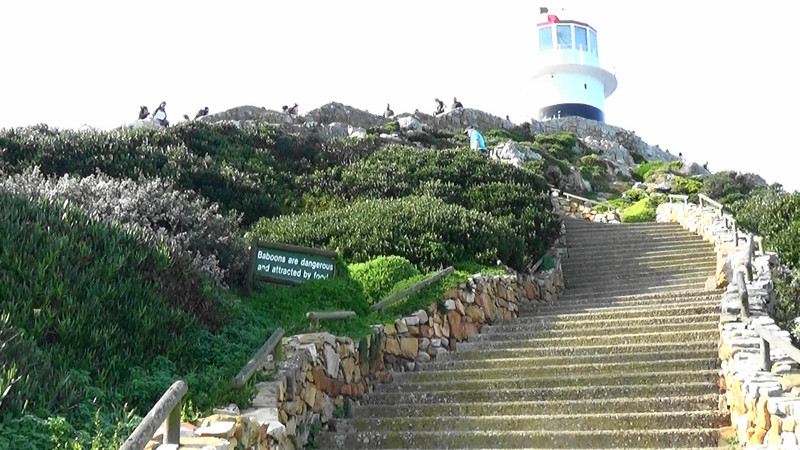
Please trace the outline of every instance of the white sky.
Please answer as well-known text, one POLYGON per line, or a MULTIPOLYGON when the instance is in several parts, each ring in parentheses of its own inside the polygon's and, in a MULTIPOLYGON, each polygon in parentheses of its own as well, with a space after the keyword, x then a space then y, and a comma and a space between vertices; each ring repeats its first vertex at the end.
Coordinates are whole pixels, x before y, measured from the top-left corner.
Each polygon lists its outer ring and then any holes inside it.
POLYGON ((535 108, 522 99, 536 60, 536 23, 540 21, 538 6, 567 6, 564 17, 587 22, 598 30, 600 63, 617 74, 620 87, 606 102, 607 123, 633 130, 647 142, 700 163, 708 161, 710 169, 754 172, 793 191, 800 188, 795 171, 798 146, 793 135, 800 121, 794 111, 800 100, 800 82, 794 68, 800 35, 796 31, 800 2, 788 0, 750 2, 709 0, 555 2, 422 0, 309 0, 247 1, 3 0, 0 7, 0 128, 46 123, 63 129, 85 124, 108 129, 136 119, 141 104, 153 109, 163 100, 172 123, 207 105, 212 113, 243 105, 263 106, 272 109, 298 102, 302 113, 334 100, 380 114, 388 101, 395 112, 432 111, 437 95, 449 105, 454 95, 465 105, 522 122, 536 116, 535 108))

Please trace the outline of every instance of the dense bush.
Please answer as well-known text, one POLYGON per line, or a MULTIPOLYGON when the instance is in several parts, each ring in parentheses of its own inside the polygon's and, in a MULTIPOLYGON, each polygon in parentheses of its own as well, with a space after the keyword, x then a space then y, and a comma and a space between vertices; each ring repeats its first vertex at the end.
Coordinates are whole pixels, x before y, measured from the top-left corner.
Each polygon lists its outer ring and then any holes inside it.
POLYGON ((703 182, 695 179, 678 176, 674 176, 670 181, 672 194, 685 195, 691 196, 689 201, 697 204, 697 195, 703 187, 703 182))
POLYGON ((575 134, 567 132, 561 132, 559 133, 536 135, 533 150, 544 150, 550 155, 557 159, 566 161, 570 163, 576 163, 580 155, 580 151, 576 151, 579 141, 575 134))
POLYGON ((473 152, 465 150, 423 151, 406 147, 389 147, 375 153, 367 159, 343 168, 334 168, 317 174, 307 182, 309 191, 314 193, 311 198, 326 198, 332 191, 347 200, 362 199, 397 198, 425 195, 436 197, 446 202, 489 213, 496 217, 507 216, 510 225, 525 241, 525 259, 537 260, 559 233, 560 223, 550 205, 546 182, 542 177, 531 171, 485 159, 473 152))
POLYGON ((242 213, 246 225, 264 216, 275 216, 294 209, 296 200, 294 177, 334 163, 347 155, 330 150, 337 147, 332 144, 323 149, 318 141, 280 134, 268 126, 239 128, 230 123, 205 124, 199 121, 157 130, 148 129, 101 131, 50 130, 39 127, 0 130, 0 149, 4 166, 0 168, 8 173, 19 173, 38 165, 43 174, 61 176, 65 174, 87 176, 100 172, 115 178, 161 177, 169 180, 182 189, 191 190, 219 204, 224 211, 234 210, 242 213))
POLYGON ((107 397, 100 388, 120 385, 129 380, 129 367, 148 364, 153 358, 163 354, 178 359, 185 345, 179 337, 192 324, 189 316, 171 307, 159 297, 154 282, 168 265, 165 257, 114 226, 94 222, 85 215, 62 204, 31 203, 23 198, 0 192, 0 234, 5 237, 0 255, 2 292, 0 296, 0 308, 9 315, 10 323, 22 333, 20 339, 35 343, 37 364, 17 367, 28 382, 18 384, 13 407, 22 408, 23 401, 34 411, 40 409, 58 411, 92 397, 107 397), (102 385, 90 390, 83 381, 89 377, 102 381, 102 385))
POLYGON ((419 275, 420 273, 413 264, 403 257, 395 256, 381 256, 366 262, 353 264, 352 263, 349 267, 351 277, 362 284, 364 293, 370 304, 378 302, 391 290, 394 285, 403 280, 419 275))
POLYGON ((375 319, 370 310, 370 303, 365 295, 360 282, 350 277, 346 271, 337 271, 336 277, 326 280, 312 280, 298 286, 268 285, 261 286, 248 298, 244 300, 246 304, 255 314, 265 317, 281 317, 287 335, 307 332, 313 330, 328 331, 338 335, 360 337, 368 334, 375 319), (331 320, 321 321, 317 324, 309 323, 305 316, 308 311, 344 311, 356 311, 356 317, 345 320, 331 320))
MULTIPOLYGON (((221 214, 217 205, 211 203, 191 192, 182 192, 174 189, 162 179, 142 179, 135 181, 128 179, 116 179, 101 175, 92 175, 81 179, 68 175, 59 178, 43 176, 37 167, 33 170, 0 180, 0 189, 35 199, 42 198, 50 201, 67 200, 71 206, 80 208, 91 217, 105 222, 122 224, 136 230, 135 235, 141 238, 144 244, 169 249, 172 266, 186 268, 187 273, 205 278, 216 283, 243 281, 246 270, 247 258, 245 245, 236 235, 240 218, 232 214, 221 214)), ((187 296, 188 292, 182 292, 180 296, 187 296)))
POLYGON ((666 195, 652 195, 636 202, 632 205, 624 210, 620 218, 621 222, 626 223, 649 222, 654 222, 656 218, 656 209, 658 205, 667 201, 666 195))
POLYGON ((607 191, 609 187, 607 167, 606 163, 597 154, 589 154, 580 158, 579 163, 579 171, 582 177, 591 184, 595 191, 607 191))
POLYGON ((725 205, 730 205, 736 201, 743 199, 753 190, 763 186, 757 176, 753 174, 741 174, 734 171, 726 171, 713 174, 708 176, 703 179, 703 188, 701 192, 711 198, 716 200, 725 205))
POLYGON ((635 202, 647 197, 647 194, 645 190, 641 189, 629 189, 623 193, 623 195, 629 198, 633 201, 635 202))
POLYGON ((682 164, 680 161, 673 161, 669 162, 663 161, 654 161, 650 162, 647 162, 640 165, 636 168, 632 174, 632 178, 637 181, 642 182, 646 181, 649 182, 655 181, 659 174, 661 175, 675 172, 681 168, 682 164))
POLYGON ((513 268, 522 269, 524 246, 522 238, 516 235, 506 220, 497 219, 487 214, 446 203, 438 198, 410 196, 403 198, 360 201, 337 210, 329 210, 261 220, 253 227, 252 234, 259 239, 335 250, 348 261, 363 262, 381 255, 400 255, 423 269, 436 269, 447 266, 457 261, 475 260, 480 263, 494 264, 498 258, 513 268))
POLYGON ((800 267, 800 193, 790 194, 770 189, 760 189, 750 193, 747 198, 734 203, 731 207, 740 227, 764 238, 766 247, 778 253, 782 262, 793 267, 800 267))

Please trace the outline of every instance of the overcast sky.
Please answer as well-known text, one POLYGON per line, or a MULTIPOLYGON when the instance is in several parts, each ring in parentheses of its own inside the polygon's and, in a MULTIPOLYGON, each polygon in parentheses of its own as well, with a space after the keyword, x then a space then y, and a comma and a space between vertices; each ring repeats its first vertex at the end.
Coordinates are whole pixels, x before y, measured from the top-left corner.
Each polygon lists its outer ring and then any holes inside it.
POLYGON ((711 171, 730 169, 755 173, 795 191, 800 188, 796 171, 798 78, 793 66, 799 39, 795 24, 800 17, 800 1, 632 1, 556 2, 423 0, 188 1, 7 0, 0 2, 0 128, 44 123, 61 128, 75 128, 84 124, 107 129, 135 120, 142 104, 153 110, 162 100, 173 123, 207 105, 212 113, 245 104, 279 110, 282 105, 298 102, 301 114, 333 100, 380 114, 389 102, 395 112, 433 111, 435 96, 449 104, 455 95, 463 104, 520 122, 536 116, 535 106, 524 100, 536 62, 536 26, 539 6, 566 6, 563 17, 587 22, 598 30, 600 63, 618 76, 619 88, 606 102, 606 122, 634 131, 647 142, 701 163, 708 161, 711 171))

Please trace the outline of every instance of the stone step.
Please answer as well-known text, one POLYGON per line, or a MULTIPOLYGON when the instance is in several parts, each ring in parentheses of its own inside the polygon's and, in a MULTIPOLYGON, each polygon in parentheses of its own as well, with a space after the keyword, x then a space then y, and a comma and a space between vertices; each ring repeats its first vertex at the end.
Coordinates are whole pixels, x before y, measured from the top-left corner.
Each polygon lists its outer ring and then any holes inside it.
POLYGON ((580 330, 585 332, 589 330, 619 330, 624 329, 629 332, 634 327, 672 327, 678 324, 701 323, 713 323, 716 327, 720 315, 717 311, 708 313, 674 316, 624 317, 600 320, 584 320, 562 321, 556 316, 549 316, 542 318, 534 316, 529 316, 526 322, 521 321, 510 323, 503 321, 482 327, 480 335, 487 336, 501 334, 536 331, 554 332, 555 333, 567 331, 575 332, 580 330))
POLYGON ((530 378, 568 377, 605 376, 612 376, 616 374, 646 374, 668 368, 673 371, 711 370, 720 368, 716 355, 706 355, 700 358, 686 359, 622 362, 582 363, 578 361, 551 365, 542 364, 533 366, 528 364, 515 367, 511 366, 490 369, 486 368, 463 369, 459 371, 418 371, 397 373, 393 375, 393 383, 421 383, 455 381, 508 379, 509 377, 530 378))
POLYGON ((641 230, 664 229, 683 229, 678 223, 654 222, 631 223, 621 224, 605 224, 576 219, 567 217, 563 220, 567 230, 590 229, 588 230, 606 231, 610 230, 618 232, 621 231, 641 230))
POLYGON ((352 418, 400 417, 425 417, 434 418, 442 416, 482 416, 525 415, 534 412, 541 415, 549 415, 562 414, 568 411, 572 414, 590 414, 643 413, 655 411, 671 412, 686 411, 713 410, 718 407, 720 394, 713 394, 668 397, 660 396, 641 398, 625 398, 548 401, 476 402, 439 404, 433 403, 406 403, 400 404, 394 403, 379 405, 364 405, 353 408, 352 418))
POLYGON ((531 338, 523 340, 502 341, 458 342, 455 349, 466 351, 473 350, 477 348, 492 348, 496 349, 505 348, 552 347, 573 347, 597 344, 613 345, 639 343, 662 343, 683 342, 688 345, 693 342, 702 341, 719 337, 719 332, 716 328, 672 332, 668 335, 662 332, 655 332, 620 334, 605 333, 588 335, 564 337, 549 337, 531 338))
POLYGON ((357 418, 337 420, 336 429, 350 430, 360 432, 375 430, 417 432, 452 431, 556 431, 578 429, 584 431, 621 430, 655 430, 675 428, 713 428, 722 426, 725 419, 730 417, 728 412, 712 411, 683 411, 603 414, 567 414, 545 415, 538 414, 485 416, 394 417, 382 418, 357 418))
POLYGON ((582 287, 574 289, 569 289, 569 282, 566 282, 568 294, 572 296, 593 295, 619 295, 642 294, 658 291, 662 291, 692 289, 699 289, 704 287, 709 275, 707 273, 689 278, 661 279, 644 280, 640 282, 622 285, 618 283, 599 284, 595 286, 582 287))
MULTIPOLYGON (((662 397, 667 393, 675 393, 675 385, 668 383, 660 383, 647 381, 639 384, 606 386, 589 383, 582 386, 539 387, 534 385, 521 388, 505 388, 493 390, 461 391, 434 389, 433 384, 428 391, 386 391, 379 388, 361 398, 361 405, 390 405, 407 403, 416 404, 451 404, 455 403, 498 402, 581 401, 595 400, 601 402, 618 398, 632 398, 662 397)), ((680 384, 680 394, 686 396, 700 396, 718 393, 718 378, 700 381, 690 381, 680 384)))
POLYGON ((566 257, 562 260, 563 264, 580 263, 625 259, 633 261, 638 261, 681 260, 703 258, 710 259, 714 258, 712 250, 694 245, 689 246, 668 246, 661 248, 650 247, 636 251, 630 251, 611 247, 594 251, 585 251, 579 248, 575 249, 570 249, 566 257))
POLYGON ((718 430, 711 428, 684 428, 686 429, 577 431, 565 430, 539 431, 506 431, 502 430, 480 431, 450 431, 445 429, 431 432, 415 432, 406 430, 353 432, 345 433, 321 433, 316 440, 320 448, 329 449, 368 449, 372 448, 391 449, 438 449, 532 449, 619 448, 680 448, 717 447, 718 430))
POLYGON ((697 272, 712 273, 716 270, 716 262, 711 260, 707 261, 699 261, 692 260, 687 261, 652 264, 632 261, 610 262, 604 264, 588 263, 565 267, 562 263, 563 276, 566 280, 577 281, 592 280, 605 278, 616 279, 634 276, 657 276, 661 274, 697 272))
POLYGON ((626 353, 588 354, 568 354, 551 356, 535 355, 528 357, 523 355, 515 356, 503 356, 497 357, 489 356, 479 359, 458 359, 459 354, 465 354, 456 352, 451 358, 438 358, 432 362, 420 365, 420 371, 483 369, 491 370, 504 368, 535 367, 543 365, 566 364, 606 364, 700 358, 711 357, 716 358, 717 354, 716 346, 710 343, 704 348, 688 348, 682 344, 677 344, 675 349, 665 350, 659 349, 648 351, 626 353))
MULTIPOLYGON (((710 294, 719 300, 725 291, 720 289, 706 290, 703 287, 699 288, 695 288, 675 290, 657 291, 642 293, 634 293, 630 294, 622 293, 606 295, 590 295, 588 296, 583 293, 576 295, 570 290, 564 291, 561 296, 550 304, 563 303, 569 303, 585 301, 590 301, 600 303, 604 303, 617 300, 637 300, 660 299, 676 299, 702 297, 706 294, 710 294)), ((520 306, 534 305, 542 303, 527 302, 520 306)))
POLYGON ((690 303, 720 303, 722 293, 713 291, 694 291, 697 293, 654 293, 654 295, 598 297, 590 296, 570 298, 567 292, 559 298, 552 301, 525 302, 518 306, 523 311, 534 311, 563 310, 567 308, 580 309, 588 307, 596 308, 605 306, 609 307, 620 306, 643 306, 655 308, 690 303))
POLYGON ((712 246, 700 237, 689 234, 675 232, 677 233, 663 233, 647 235, 639 234, 620 235, 616 234, 597 235, 587 234, 582 236, 568 233, 566 237, 566 245, 570 248, 599 248, 605 246, 610 246, 626 248, 644 244, 663 245, 670 243, 679 244, 686 244, 693 243, 710 247, 712 246))
POLYGON ((703 301, 699 301, 693 300, 655 307, 654 305, 637 305, 625 304, 617 306, 610 306, 605 303, 599 303, 595 305, 570 305, 536 308, 520 308, 519 317, 503 321, 503 323, 527 323, 532 319, 558 319, 562 321, 575 321, 632 318, 693 315, 720 312, 720 301, 715 299, 703 301))
POLYGON ((584 276, 565 274, 564 278, 565 282, 569 289, 579 289, 588 286, 594 286, 611 283, 618 284, 627 284, 632 283, 641 284, 643 280, 652 281, 663 281, 670 280, 691 279, 703 277, 704 281, 710 276, 715 275, 715 267, 686 269, 659 270, 637 269, 621 270, 615 273, 594 273, 590 271, 586 271, 584 276))
POLYGON ((443 353, 437 356, 436 360, 442 363, 453 361, 479 361, 491 359, 514 358, 545 358, 549 360, 570 357, 578 358, 585 357, 595 357, 599 358, 617 356, 655 352, 672 352, 684 349, 701 350, 716 352, 719 337, 694 342, 690 346, 683 342, 663 343, 643 343, 612 345, 593 345, 574 348, 567 347, 549 348, 538 348, 534 347, 522 348, 476 348, 468 350, 464 349, 454 352, 443 353))
POLYGON ((516 377, 485 379, 461 379, 424 382, 397 382, 378 385, 375 392, 386 392, 423 393, 427 391, 460 391, 518 389, 532 388, 578 387, 591 385, 618 386, 652 383, 658 384, 673 383, 680 385, 684 383, 697 382, 714 383, 718 378, 718 369, 711 370, 668 370, 645 373, 624 373, 557 376, 516 377))
POLYGON ((571 245, 567 244, 568 258, 596 256, 607 257, 610 255, 614 255, 634 257, 647 256, 652 254, 665 253, 669 253, 679 249, 699 255, 713 253, 714 248, 703 242, 677 242, 669 240, 661 242, 647 242, 633 243, 622 245, 611 242, 607 242, 601 245, 571 245))
POLYGON ((557 337, 575 337, 590 334, 615 333, 641 333, 659 330, 666 332, 684 331, 717 328, 719 321, 719 314, 699 314, 691 316, 692 320, 680 316, 674 317, 638 318, 632 321, 622 319, 593 321, 595 320, 563 322, 539 321, 532 317, 531 322, 497 330, 492 326, 483 327, 480 334, 469 336, 468 342, 481 342, 536 338, 544 336, 557 337))

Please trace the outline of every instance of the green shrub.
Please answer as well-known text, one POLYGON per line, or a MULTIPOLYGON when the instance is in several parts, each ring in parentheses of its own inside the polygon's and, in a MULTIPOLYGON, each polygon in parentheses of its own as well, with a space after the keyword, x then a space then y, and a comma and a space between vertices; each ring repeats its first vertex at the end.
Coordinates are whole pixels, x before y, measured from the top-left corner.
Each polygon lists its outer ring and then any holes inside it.
POLYGON ((403 257, 395 256, 382 256, 363 263, 358 263, 349 265, 351 277, 362 284, 366 296, 370 304, 380 301, 389 291, 394 285, 401 281, 420 274, 416 267, 403 257))
POLYGON ((580 155, 574 151, 578 141, 576 134, 565 132, 558 132, 560 133, 536 135, 535 140, 534 149, 544 150, 555 159, 566 161, 568 163, 575 163, 580 155))
POLYGON ((725 205, 730 205, 737 201, 745 198, 747 194, 756 189, 762 187, 757 176, 752 174, 741 174, 734 171, 725 171, 706 176, 703 180, 703 187, 701 192, 711 198, 716 200, 725 205))
MULTIPOLYGON (((264 216, 272 217, 294 209, 297 198, 294 177, 298 174, 308 174, 320 167, 327 167, 347 157, 329 149, 336 144, 329 144, 325 151, 317 140, 281 134, 267 125, 239 128, 229 122, 210 124, 192 122, 155 131, 148 129, 101 131, 63 131, 28 128, 0 130, 0 146, 3 150, 3 170, 9 173, 20 173, 37 165, 43 174, 59 176, 67 174, 83 177, 100 172, 112 177, 138 179, 143 177, 167 179, 182 190, 191 190, 219 204, 224 212, 235 210, 243 214, 244 223, 249 224, 264 216)), ((376 140, 365 142, 366 149, 353 150, 353 153, 368 152, 376 140)))
POLYGON ((651 172, 652 172, 658 169, 663 169, 669 165, 665 161, 653 161, 642 164, 635 169, 632 175, 632 178, 637 181, 642 182, 649 180, 651 172))
POLYGON ((620 219, 622 223, 654 222, 656 218, 656 208, 660 203, 664 203, 667 199, 665 195, 655 195, 641 199, 623 211, 620 219))
POLYGON ((342 138, 326 141, 322 141, 318 143, 322 154, 321 157, 323 164, 315 164, 315 170, 323 169, 327 167, 350 164, 368 157, 378 150, 383 145, 379 137, 370 135, 364 138, 342 138))
POLYGON ((766 248, 778 252, 782 262, 793 267, 800 267, 800 193, 790 194, 769 189, 760 189, 750 193, 748 198, 736 202, 731 206, 738 225, 743 229, 763 237, 766 248))
POLYGON ((407 196, 434 196, 445 202, 488 213, 497 217, 506 215, 509 224, 525 241, 525 257, 535 260, 542 256, 538 252, 549 247, 560 228, 559 218, 552 212, 546 181, 540 176, 527 170, 488 160, 468 150, 423 151, 406 147, 389 147, 375 153, 369 158, 339 170, 333 169, 318 173, 308 184, 312 197, 330 195, 325 193, 334 192, 347 199, 401 198, 407 196))
POLYGON ((61 410, 92 396, 107 397, 99 390, 88 389, 86 377, 103 380, 103 387, 122 385, 129 379, 129 367, 145 365, 163 352, 178 359, 185 344, 178 338, 192 323, 180 310, 172 308, 159 297, 154 282, 167 265, 165 258, 114 226, 96 223, 83 214, 60 205, 35 204, 0 191, 0 210, 4 219, 0 221, 0 235, 4 236, 0 278, 4 287, 0 302, 0 308, 9 315, 9 322, 36 345, 38 363, 22 369, 21 375, 29 381, 18 385, 19 399, 24 399, 31 409, 61 410))
MULTIPOLYGON (((0 188, 12 193, 20 194, 32 199, 67 200, 71 206, 79 208, 90 216, 106 222, 119 224, 136 231, 135 235, 140 238, 143 244, 168 249, 173 266, 184 267, 187 273, 219 284, 232 282, 238 284, 244 280, 247 262, 247 251, 243 242, 236 235, 240 218, 232 214, 220 214, 218 205, 210 203, 192 192, 179 191, 171 187, 169 183, 159 179, 115 179, 100 175, 91 175, 81 179, 68 175, 58 178, 49 178, 42 175, 38 168, 10 177, 0 182, 0 188)), ((189 295, 203 297, 202 292, 179 292, 182 297, 189 295)))
POLYGON ((693 203, 697 203, 698 199, 697 195, 703 187, 703 182, 695 179, 678 176, 674 176, 670 181, 672 194, 687 195, 689 196, 689 201, 693 203))
POLYGON ((579 163, 579 171, 582 177, 591 184, 596 191, 607 191, 609 186, 608 184, 607 167, 605 162, 596 154, 589 154, 580 158, 579 163))
POLYGON ((784 264, 773 271, 773 276, 775 291, 777 296, 777 300, 775 304, 775 317, 776 323, 783 329, 789 331, 796 343, 800 338, 800 328, 794 324, 794 319, 800 316, 800 269, 796 268, 792 269, 789 265, 784 264))
POLYGON ((263 317, 280 317, 286 334, 290 335, 312 331, 328 331, 335 334, 357 338, 369 334, 373 318, 370 308, 370 303, 365 295, 360 282, 351 278, 347 272, 337 271, 337 277, 325 280, 312 280, 297 286, 271 285, 259 285, 252 295, 244 300, 245 304, 253 313, 263 317), (325 320, 315 324, 308 321, 305 314, 310 311, 354 311, 357 317, 340 320, 325 320))
POLYGON ((646 197, 647 195, 646 191, 642 189, 631 189, 624 192, 623 195, 629 197, 632 201, 636 202, 646 197))
POLYGON ((262 220, 255 225, 252 232, 258 239, 336 250, 346 259, 355 262, 364 262, 381 255, 396 255, 404 257, 422 269, 435 269, 463 260, 474 260, 480 263, 493 264, 499 258, 512 267, 521 268, 523 262, 524 242, 513 231, 507 222, 482 213, 446 203, 437 198, 412 196, 399 199, 382 199, 357 202, 339 210, 330 210, 262 220))
POLYGON ((396 121, 390 121, 392 122, 388 122, 385 126, 385 130, 389 133, 393 133, 399 131, 400 127, 399 128, 399 123, 396 121))

